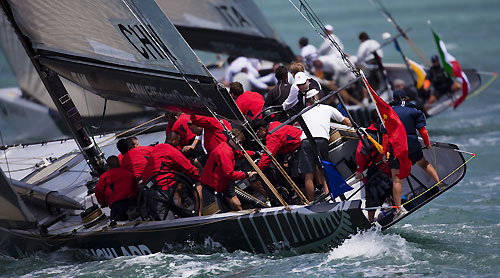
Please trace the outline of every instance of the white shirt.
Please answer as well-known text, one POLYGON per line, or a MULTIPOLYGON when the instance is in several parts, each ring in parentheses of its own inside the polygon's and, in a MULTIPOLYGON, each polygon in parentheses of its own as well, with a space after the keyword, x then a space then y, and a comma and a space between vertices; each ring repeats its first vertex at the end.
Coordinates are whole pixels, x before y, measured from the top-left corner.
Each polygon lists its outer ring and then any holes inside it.
POLYGON ((259 73, 252 64, 247 57, 242 57, 242 56, 237 58, 227 67, 226 72, 224 78, 224 80, 228 82, 232 82, 233 80, 234 75, 235 75, 240 72, 243 68, 247 68, 248 70, 248 74, 252 75, 255 77, 259 77, 259 73))
MULTIPOLYGON (((318 49, 318 55, 332 55, 334 54, 340 56, 340 55, 329 39, 325 39, 324 41, 318 49), (329 46, 331 45, 332 47, 329 46)), ((340 50, 344 50, 344 46, 343 44, 337 36, 333 34, 328 35, 335 41, 336 41, 339 46, 342 49, 340 50)))
POLYGON ((376 51, 379 57, 382 58, 383 56, 383 52, 380 48, 380 44, 377 41, 370 39, 361 43, 358 49, 357 56, 357 63, 361 65, 366 66, 366 62, 370 60, 374 59, 373 51, 377 50, 376 51))
POLYGON ((290 91, 289 94, 287 98, 283 103, 282 105, 284 110, 287 110, 295 106, 298 102, 298 94, 299 90, 296 84, 294 84, 290 87, 290 91))
MULTIPOLYGON (((338 122, 342 122, 345 118, 337 109, 331 106, 327 105, 319 104, 302 115, 303 119, 310 131, 312 136, 315 138, 324 138, 329 140, 330 136, 330 118, 338 122)), ((304 131, 301 136, 301 140, 307 139, 304 131)))
POLYGON ((316 47, 310 44, 307 45, 301 48, 301 55, 308 66, 311 66, 313 61, 317 58, 317 51, 316 47))

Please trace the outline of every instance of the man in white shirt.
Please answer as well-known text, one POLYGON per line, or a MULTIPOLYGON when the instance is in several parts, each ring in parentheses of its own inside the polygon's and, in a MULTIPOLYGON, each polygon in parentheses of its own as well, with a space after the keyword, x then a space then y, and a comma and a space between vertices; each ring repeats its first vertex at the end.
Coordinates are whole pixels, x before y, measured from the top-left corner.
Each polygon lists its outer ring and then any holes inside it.
MULTIPOLYGON (((325 39, 323 43, 321 45, 318 50, 318 55, 335 55, 340 56, 340 54, 331 43, 329 39, 325 39)), ((344 48, 343 44, 338 37, 334 34, 333 33, 333 29, 332 25, 328 24, 329 25, 325 25, 325 31, 329 37, 330 37, 335 41, 336 41, 342 51, 344 48)))
POLYGON ((383 52, 379 44, 376 40, 370 39, 366 32, 362 32, 359 36, 361 43, 358 49, 357 56, 357 64, 364 67, 368 69, 376 69, 377 66, 373 52, 376 51, 378 56, 381 58, 383 57, 383 52))
POLYGON ((233 79, 235 75, 239 73, 244 69, 246 68, 246 72, 250 75, 256 78, 260 76, 258 71, 251 62, 248 58, 241 56, 233 60, 232 61, 233 57, 229 58, 228 59, 229 66, 227 68, 224 77, 224 83, 227 87, 231 82, 235 81, 233 79))
POLYGON ((293 85, 291 86, 289 94, 287 98, 282 105, 284 110, 290 115, 294 115, 301 111, 304 107, 304 98, 305 94, 309 89, 309 80, 307 76, 304 72, 297 72, 295 75, 295 80, 293 85))
MULTIPOLYGON (((311 134, 318 149, 320 156, 323 160, 328 160, 328 143, 330 136, 330 120, 332 119, 338 122, 351 126, 350 120, 342 115, 337 109, 328 105, 319 104, 302 115, 304 121, 311 134)), ((309 201, 314 201, 314 175, 316 174, 317 180, 321 182, 323 186, 324 194, 329 192, 327 183, 323 173, 318 167, 316 163, 317 159, 313 146, 304 133, 301 136, 301 148, 299 154, 299 173, 304 175, 306 196, 309 201)), ((306 107, 314 104, 318 99, 318 93, 320 92, 313 88, 306 93, 306 107)))
POLYGON ((378 42, 374 40, 370 39, 366 32, 362 32, 359 36, 361 43, 358 49, 357 58, 357 66, 363 68, 361 69, 366 69, 367 77, 368 81, 371 86, 377 90, 379 86, 379 84, 383 77, 380 74, 378 63, 374 54, 375 51, 381 60, 383 56, 383 52, 378 42))
POLYGON ((304 37, 302 37, 299 41, 299 45, 301 49, 301 55, 306 65, 310 68, 312 67, 312 63, 317 57, 318 56, 316 47, 310 44, 309 43, 308 38, 304 37))

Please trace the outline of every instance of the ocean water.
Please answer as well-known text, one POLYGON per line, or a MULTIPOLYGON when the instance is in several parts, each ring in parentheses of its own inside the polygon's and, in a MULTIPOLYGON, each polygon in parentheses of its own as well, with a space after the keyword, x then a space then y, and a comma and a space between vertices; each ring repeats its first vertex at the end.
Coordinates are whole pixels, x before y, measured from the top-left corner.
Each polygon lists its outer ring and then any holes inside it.
MULTIPOLYGON (((20 259, 0 255, 0 277, 268 277, 499 277, 500 270, 500 81, 495 81, 490 87, 480 94, 469 99, 455 111, 450 110, 428 120, 428 129, 432 140, 455 143, 463 150, 475 153, 476 157, 467 166, 467 175, 459 184, 394 227, 384 232, 372 231, 352 236, 340 246, 324 253, 308 254, 298 256, 268 255, 256 255, 243 252, 195 254, 181 251, 171 254, 156 254, 139 257, 128 257, 106 260, 96 260, 73 250, 63 250, 49 254, 43 253, 20 259)), ((435 30, 463 67, 473 67, 486 72, 500 72, 500 16, 500 0, 452 0, 388 1, 384 2, 402 28, 413 27, 409 34, 426 55, 430 56, 437 52, 426 20, 431 21, 435 30)), ((349 53, 355 54, 359 43, 357 37, 360 31, 366 31, 371 37, 380 41, 383 31, 395 34, 395 30, 367 0, 309 0, 310 4, 324 23, 332 24, 349 53)), ((271 24, 284 40, 298 53, 298 38, 306 35, 314 45, 319 45, 320 39, 286 0, 256 1, 271 24)), ((399 55, 391 45, 384 49, 384 62, 401 62, 399 55)), ((7 83, 12 82, 3 63, 0 80, 7 83)), ((410 58, 417 60, 409 46, 400 40, 402 48, 410 58)))

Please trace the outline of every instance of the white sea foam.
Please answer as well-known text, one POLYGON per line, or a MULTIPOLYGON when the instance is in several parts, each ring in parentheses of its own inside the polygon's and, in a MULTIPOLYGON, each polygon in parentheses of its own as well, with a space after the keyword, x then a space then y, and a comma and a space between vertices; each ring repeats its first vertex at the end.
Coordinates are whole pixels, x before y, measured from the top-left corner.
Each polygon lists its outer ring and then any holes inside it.
POLYGON ((397 235, 392 234, 384 235, 378 231, 370 231, 357 234, 348 239, 340 246, 332 250, 329 254, 325 263, 328 263, 335 260, 349 259, 362 257, 371 259, 375 259, 385 257, 405 258, 406 259, 411 258, 411 255, 409 251, 409 247, 405 239, 397 235))

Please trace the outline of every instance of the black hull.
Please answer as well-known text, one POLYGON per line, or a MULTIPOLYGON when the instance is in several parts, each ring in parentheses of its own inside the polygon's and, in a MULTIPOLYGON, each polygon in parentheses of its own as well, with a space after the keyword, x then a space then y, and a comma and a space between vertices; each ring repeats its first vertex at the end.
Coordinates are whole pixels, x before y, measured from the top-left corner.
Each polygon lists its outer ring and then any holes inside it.
POLYGON ((36 251, 52 251, 62 247, 66 247, 87 250, 94 255, 109 258, 128 255, 146 255, 151 253, 166 252, 181 245, 185 251, 186 246, 215 246, 230 252, 240 250, 255 253, 272 253, 278 251, 287 250, 296 254, 325 251, 340 244, 351 235, 370 226, 360 207, 361 201, 353 201, 344 203, 324 204, 302 207, 294 207, 291 212, 281 209, 269 209, 262 212, 240 212, 156 222, 143 222, 135 226, 132 222, 113 228, 109 228, 106 222, 88 230, 83 229, 75 233, 41 236, 25 231, 14 230, 8 231, 2 229, 1 236, 3 249, 13 256, 21 256, 36 251))

